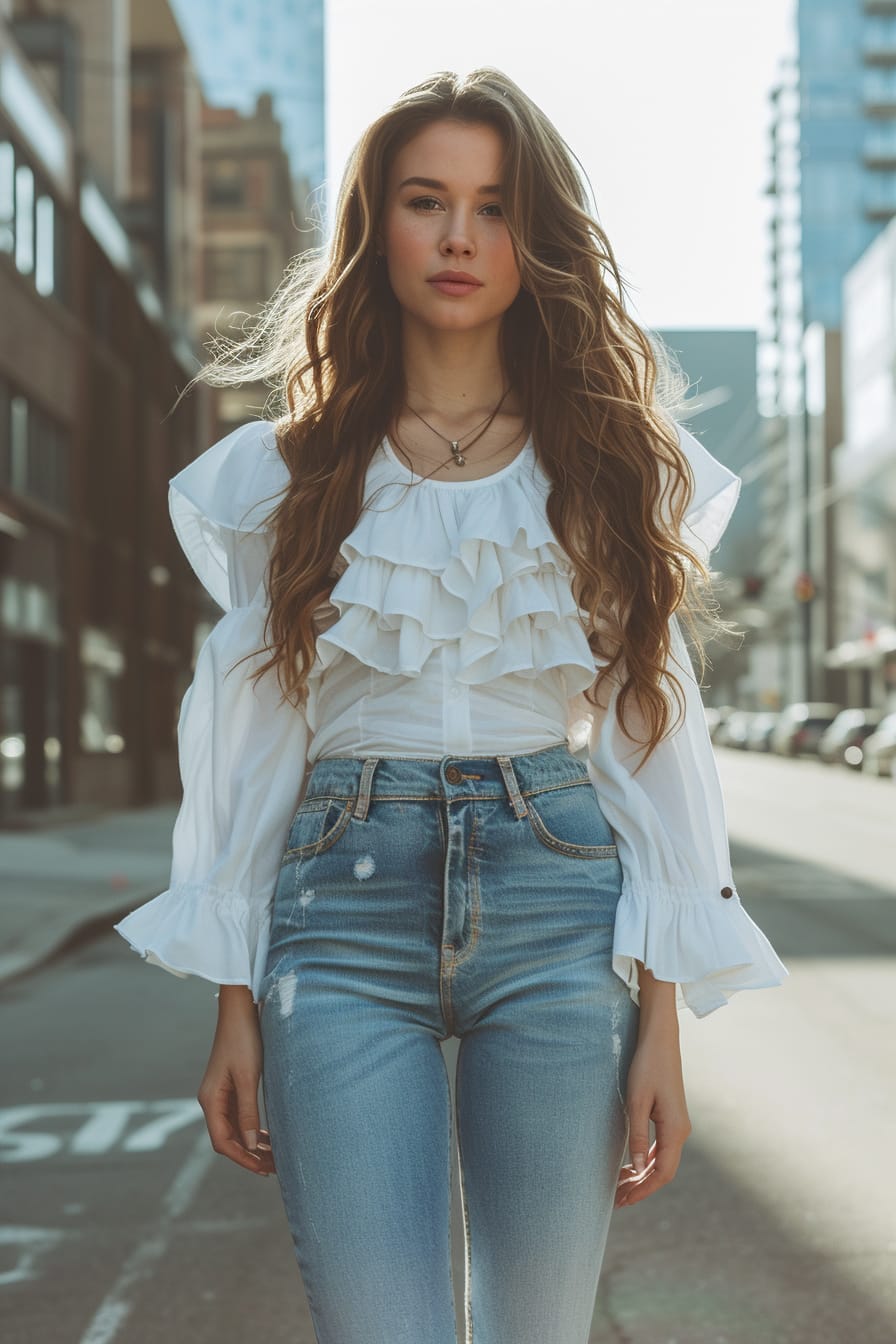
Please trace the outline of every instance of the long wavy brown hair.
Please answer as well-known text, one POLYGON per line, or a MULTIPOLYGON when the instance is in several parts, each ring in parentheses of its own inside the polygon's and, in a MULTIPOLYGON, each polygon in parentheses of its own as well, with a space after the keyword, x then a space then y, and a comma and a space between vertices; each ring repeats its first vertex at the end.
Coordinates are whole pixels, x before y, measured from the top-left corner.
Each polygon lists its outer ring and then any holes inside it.
POLYGON ((679 535, 694 485, 673 424, 689 382, 657 333, 649 338, 626 311, 622 279, 609 242, 589 204, 584 169, 544 112, 500 70, 484 66, 464 76, 440 71, 409 89, 366 129, 351 154, 341 183, 330 241, 293 257, 277 290, 234 338, 216 336, 212 360, 194 377, 218 385, 261 382, 273 390, 266 406, 291 483, 265 522, 272 532, 264 651, 272 656, 252 673, 253 680, 276 667, 281 690, 298 706, 304 705, 319 625, 340 567, 339 546, 361 516, 367 466, 405 400, 400 309, 375 250, 391 162, 398 150, 432 121, 445 118, 497 128, 505 148, 502 207, 521 273, 521 291, 502 319, 500 342, 506 381, 516 387, 541 465, 551 480, 547 520, 571 563, 572 587, 595 658, 595 678, 584 699, 600 709, 599 686, 618 681, 618 721, 631 740, 629 704, 646 732, 644 763, 670 727, 669 682, 683 711, 682 687, 670 664, 670 617, 683 614, 700 657, 702 681, 707 663, 701 625, 713 636, 731 627, 718 617, 711 571, 679 535))

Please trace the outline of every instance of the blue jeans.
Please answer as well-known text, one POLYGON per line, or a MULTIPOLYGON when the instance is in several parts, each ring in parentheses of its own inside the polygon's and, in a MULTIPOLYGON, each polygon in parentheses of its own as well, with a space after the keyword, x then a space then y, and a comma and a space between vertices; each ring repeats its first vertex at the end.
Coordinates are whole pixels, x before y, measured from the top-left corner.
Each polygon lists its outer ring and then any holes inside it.
POLYGON ((450 1090, 440 1042, 457 1036, 456 1124, 466 1252, 466 1344, 587 1344, 616 1186, 629 1135, 624 1086, 637 1039, 639 1010, 611 966, 613 926, 623 878, 614 839, 584 765, 563 742, 528 754, 430 758, 333 756, 315 761, 290 830, 275 895, 268 960, 260 996, 264 1109, 287 1218, 319 1344, 457 1344, 450 1262, 450 1090))

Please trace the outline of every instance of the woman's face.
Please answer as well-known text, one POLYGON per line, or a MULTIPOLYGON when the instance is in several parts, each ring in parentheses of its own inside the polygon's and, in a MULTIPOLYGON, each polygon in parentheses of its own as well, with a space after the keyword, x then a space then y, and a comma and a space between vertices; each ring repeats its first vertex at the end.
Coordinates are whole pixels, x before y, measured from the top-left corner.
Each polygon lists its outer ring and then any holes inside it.
POLYGON ((388 177, 381 235, 391 287, 405 314, 430 327, 445 331, 468 331, 499 320, 520 292, 520 276, 511 240, 500 205, 501 160, 504 146, 499 132, 491 126, 441 119, 425 127, 395 155, 388 177), (463 272, 477 284, 439 287, 433 278, 446 272, 463 272))

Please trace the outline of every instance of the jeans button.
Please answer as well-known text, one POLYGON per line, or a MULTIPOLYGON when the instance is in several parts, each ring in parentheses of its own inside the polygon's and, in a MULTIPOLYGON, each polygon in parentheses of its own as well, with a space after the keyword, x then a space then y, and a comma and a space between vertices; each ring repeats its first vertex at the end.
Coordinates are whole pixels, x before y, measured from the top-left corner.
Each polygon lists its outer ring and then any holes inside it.
POLYGON ((446 768, 445 774, 446 778, 450 783, 455 784, 461 782, 463 776, 459 768, 453 765, 451 765, 446 768))

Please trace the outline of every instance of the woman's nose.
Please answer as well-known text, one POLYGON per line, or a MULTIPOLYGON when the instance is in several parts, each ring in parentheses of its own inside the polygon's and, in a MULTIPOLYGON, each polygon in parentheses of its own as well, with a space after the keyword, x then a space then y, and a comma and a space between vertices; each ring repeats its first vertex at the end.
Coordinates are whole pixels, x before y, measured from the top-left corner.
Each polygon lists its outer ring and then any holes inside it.
POLYGON ((475 244, 470 234, 461 229, 455 228, 444 237, 442 243, 442 250, 451 253, 461 253, 465 255, 469 255, 475 252, 475 244))
POLYGON ((442 251, 447 254, 454 255, 462 254, 469 258, 476 250, 476 244, 473 240, 473 232, 464 216, 456 215, 450 219, 446 229, 445 237, 442 238, 442 251))

